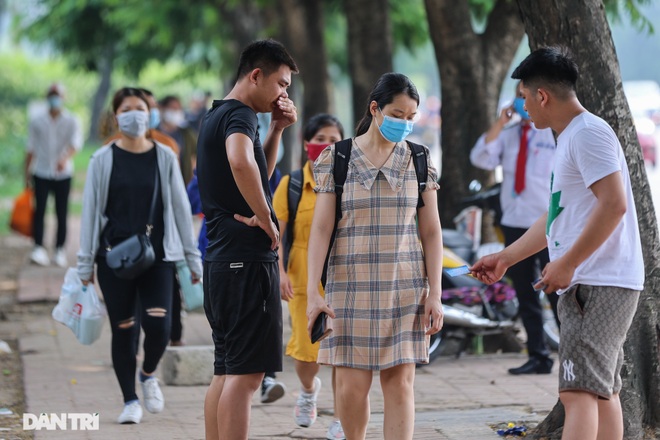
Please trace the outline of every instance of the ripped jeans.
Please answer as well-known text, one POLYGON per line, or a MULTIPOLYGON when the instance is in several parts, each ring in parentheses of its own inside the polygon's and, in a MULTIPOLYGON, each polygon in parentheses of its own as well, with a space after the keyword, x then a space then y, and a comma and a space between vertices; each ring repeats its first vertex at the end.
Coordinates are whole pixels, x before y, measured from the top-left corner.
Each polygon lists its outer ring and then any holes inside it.
POLYGON ((122 391, 125 402, 137 399, 135 382, 140 324, 145 334, 143 346, 144 358, 142 369, 147 375, 154 372, 169 342, 171 326, 171 313, 174 273, 175 267, 173 263, 159 262, 135 279, 127 280, 116 277, 103 257, 97 257, 97 277, 105 302, 112 330, 112 346, 111 351, 114 370, 122 391))

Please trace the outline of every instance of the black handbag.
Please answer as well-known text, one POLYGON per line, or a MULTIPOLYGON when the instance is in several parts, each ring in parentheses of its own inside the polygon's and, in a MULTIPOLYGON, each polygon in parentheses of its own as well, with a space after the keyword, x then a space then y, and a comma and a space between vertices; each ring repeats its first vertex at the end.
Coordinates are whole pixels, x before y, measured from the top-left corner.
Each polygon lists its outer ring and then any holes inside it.
POLYGON ((152 266, 155 261, 155 253, 150 239, 151 231, 153 228, 153 218, 157 197, 160 192, 159 184, 158 167, 156 167, 154 190, 152 197, 148 220, 145 233, 139 233, 134 235, 114 246, 107 246, 106 261, 107 265, 112 269, 118 278, 127 279, 133 279, 137 277, 152 266))

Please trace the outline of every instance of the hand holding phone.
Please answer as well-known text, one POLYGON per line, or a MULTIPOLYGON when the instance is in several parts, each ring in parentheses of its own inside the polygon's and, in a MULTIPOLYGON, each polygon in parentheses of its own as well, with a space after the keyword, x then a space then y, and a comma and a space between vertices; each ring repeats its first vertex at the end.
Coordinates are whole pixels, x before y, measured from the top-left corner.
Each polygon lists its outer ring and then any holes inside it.
POLYGON ((317 317, 313 325, 311 335, 311 342, 315 343, 324 339, 329 336, 333 332, 332 328, 328 324, 328 316, 326 312, 321 312, 317 317))

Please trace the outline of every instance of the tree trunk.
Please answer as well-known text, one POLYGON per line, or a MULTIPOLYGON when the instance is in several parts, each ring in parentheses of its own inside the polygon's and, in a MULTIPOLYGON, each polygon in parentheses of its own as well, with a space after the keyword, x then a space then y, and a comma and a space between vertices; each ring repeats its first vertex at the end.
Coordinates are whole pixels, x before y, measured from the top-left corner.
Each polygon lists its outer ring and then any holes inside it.
MULTIPOLYGON (((643 439, 645 429, 657 429, 660 425, 660 323, 658 318, 660 278, 659 266, 660 246, 658 238, 658 227, 640 146, 637 139, 628 105, 623 92, 619 66, 604 8, 601 0, 585 0, 578 2, 567 0, 517 1, 520 9, 532 50, 542 46, 557 44, 565 45, 573 52, 581 73, 577 89, 578 97, 585 108, 606 120, 616 132, 623 147, 629 169, 638 218, 645 264, 646 280, 637 311, 624 346, 625 360, 622 372, 623 386, 621 397, 624 415, 625 439, 643 439)), ((560 429, 563 418, 556 417, 557 405, 548 417, 554 418, 554 422, 541 424, 536 433, 537 438, 545 436, 560 429)))
MULTIPOLYGON (((278 0, 278 9, 287 11, 286 15, 280 14, 279 28, 282 35, 282 41, 292 55, 300 70, 299 80, 294 78, 294 86, 297 90, 296 97, 302 96, 302 102, 294 101, 298 109, 298 119, 301 123, 287 130, 295 134, 299 134, 301 128, 310 117, 318 113, 326 113, 330 111, 331 104, 330 93, 330 82, 327 68, 328 62, 323 33, 324 27, 323 6, 321 0, 278 0)), ((286 142, 285 155, 280 163, 282 172, 288 173, 292 169, 299 169, 303 150, 299 136, 293 135, 293 143, 286 142)))
POLYGON ((100 138, 99 126, 104 109, 111 87, 111 80, 115 56, 115 49, 112 42, 103 48, 99 57, 97 64, 97 68, 100 78, 99 84, 92 103, 92 108, 88 140, 90 142, 98 142, 100 138))
POLYGON ((389 5, 387 0, 345 0, 344 5, 348 26, 348 40, 349 72, 352 82, 352 105, 354 126, 361 119, 366 109, 368 97, 377 79, 383 74, 393 70, 392 58, 393 48, 393 40, 389 12, 389 5))
POLYGON ((8 0, 0 0, 0 42, 3 37, 5 33, 6 28, 5 23, 5 17, 4 17, 7 12, 8 6, 8 0))
MULTIPOLYGON (((243 49, 258 38, 262 30, 267 28, 264 23, 264 16, 269 12, 267 7, 262 8, 255 0, 243 0, 239 1, 219 0, 213 0, 215 5, 223 22, 230 26, 232 38, 227 43, 230 52, 233 52, 235 61, 235 68, 237 68, 239 56, 243 49)), ((235 78, 232 78, 231 85, 233 88, 235 78)))
POLYGON ((442 222, 449 226, 458 210, 458 202, 467 192, 469 182, 475 178, 483 180, 487 174, 472 167, 469 161, 469 154, 477 139, 497 117, 497 106, 501 87, 508 69, 524 34, 524 29, 515 4, 507 0, 498 0, 488 19, 488 24, 483 34, 476 34, 473 30, 468 2, 451 0, 425 0, 430 32, 440 73, 442 102, 441 114, 442 120, 443 174, 441 180, 442 191, 438 194, 442 222))

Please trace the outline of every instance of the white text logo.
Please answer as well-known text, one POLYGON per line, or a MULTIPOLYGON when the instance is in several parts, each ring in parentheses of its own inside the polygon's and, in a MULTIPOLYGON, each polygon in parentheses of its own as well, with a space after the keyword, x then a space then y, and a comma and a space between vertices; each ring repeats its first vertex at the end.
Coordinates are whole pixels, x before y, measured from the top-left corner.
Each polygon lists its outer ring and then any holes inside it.
POLYGON ((563 373, 564 380, 569 381, 574 381, 576 377, 573 371, 574 367, 574 363, 570 360, 564 360, 563 363, 564 375, 563 373))
POLYGON ((99 413, 89 414, 91 413, 62 413, 58 414, 54 413, 47 414, 42 412, 40 415, 25 413, 23 415, 23 430, 99 430, 99 413))

